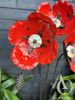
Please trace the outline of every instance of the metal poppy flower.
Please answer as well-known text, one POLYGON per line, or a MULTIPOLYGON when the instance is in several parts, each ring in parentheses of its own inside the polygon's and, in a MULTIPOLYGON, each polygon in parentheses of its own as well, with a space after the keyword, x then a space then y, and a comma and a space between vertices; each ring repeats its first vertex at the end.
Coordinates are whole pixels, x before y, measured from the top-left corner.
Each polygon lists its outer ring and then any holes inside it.
POLYGON ((75 72, 75 32, 73 33, 66 38, 64 42, 65 44, 65 49, 67 56, 68 61, 71 68, 71 70, 75 72))
POLYGON ((66 27, 67 22, 72 19, 74 12, 74 10, 72 6, 69 2, 65 1, 58 1, 58 2, 54 4, 53 8, 51 10, 50 4, 48 2, 42 3, 40 5, 37 10, 37 12, 39 12, 45 14, 45 15, 50 17, 53 21, 55 24, 57 28, 57 32, 56 36, 60 36, 68 34, 67 35, 71 32, 65 33, 67 34, 63 33, 63 32, 66 27))
POLYGON ((14 45, 16 47, 12 50, 11 55, 11 59, 14 63, 15 64, 19 67, 23 69, 29 70, 32 69, 38 65, 38 63, 42 64, 44 65, 52 62, 56 56, 57 54, 58 49, 58 45, 56 40, 54 38, 56 34, 56 27, 52 20, 48 17, 42 14, 35 12, 33 13, 31 13, 28 17, 28 21, 19 21, 13 24, 10 29, 9 32, 8 38, 9 38, 10 43, 14 45))

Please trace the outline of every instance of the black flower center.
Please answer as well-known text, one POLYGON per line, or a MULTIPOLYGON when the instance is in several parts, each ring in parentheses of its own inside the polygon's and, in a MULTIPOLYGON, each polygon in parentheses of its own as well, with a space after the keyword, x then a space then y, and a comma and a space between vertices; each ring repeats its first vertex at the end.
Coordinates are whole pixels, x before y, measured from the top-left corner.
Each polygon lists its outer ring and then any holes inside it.
POLYGON ((37 41, 35 38, 33 41, 34 44, 38 42, 37 41))

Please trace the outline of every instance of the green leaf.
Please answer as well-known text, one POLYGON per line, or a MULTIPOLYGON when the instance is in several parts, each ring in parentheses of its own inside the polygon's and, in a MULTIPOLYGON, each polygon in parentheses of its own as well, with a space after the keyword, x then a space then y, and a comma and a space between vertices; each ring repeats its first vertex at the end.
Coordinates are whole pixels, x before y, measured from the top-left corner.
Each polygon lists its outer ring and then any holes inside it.
POLYGON ((65 93, 69 93, 71 87, 69 82, 66 82, 67 89, 64 90, 65 93))
POLYGON ((22 100, 23 100, 23 97, 21 93, 18 93, 18 95, 21 99, 22 100))
POLYGON ((73 87, 75 88, 75 83, 73 83, 73 87))
POLYGON ((57 99, 57 95, 56 92, 55 92, 52 97, 52 98, 49 99, 51 100, 56 100, 57 99))
MULTIPOLYGON (((63 80, 68 80, 75 79, 75 74, 71 75, 65 76, 64 75, 63 80)), ((60 79, 59 78, 59 80, 60 80, 60 79)))
POLYGON ((7 75, 2 75, 1 81, 4 81, 9 79, 9 76, 7 75))
POLYGON ((1 84, 0 91, 2 91, 7 88, 15 84, 16 82, 17 81, 13 78, 10 79, 6 81, 1 84))
POLYGON ((24 80, 24 84, 26 84, 31 78, 32 80, 33 75, 31 75, 27 76, 24 80))
POLYGON ((1 69, 0 71, 0 84, 1 82, 1 69))
POLYGON ((6 100, 6 98, 3 92, 0 92, 0 100, 6 100))
POLYGON ((73 97, 72 96, 67 94, 68 93, 64 93, 60 95, 57 100, 73 100, 73 97))
POLYGON ((6 73, 2 70, 1 69, 1 74, 5 74, 6 73))
POLYGON ((7 99, 8 100, 20 100, 16 95, 9 90, 4 90, 4 93, 7 99))

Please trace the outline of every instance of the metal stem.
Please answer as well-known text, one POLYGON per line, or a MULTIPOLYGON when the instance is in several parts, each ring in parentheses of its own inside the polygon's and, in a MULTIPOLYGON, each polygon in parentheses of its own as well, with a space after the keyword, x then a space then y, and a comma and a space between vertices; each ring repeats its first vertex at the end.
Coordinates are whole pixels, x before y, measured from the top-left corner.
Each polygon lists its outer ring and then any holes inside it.
POLYGON ((61 20, 60 17, 61 14, 59 13, 58 12, 57 19, 61 20))
POLYGON ((59 62, 61 58, 64 54, 63 52, 59 57, 56 64, 54 73, 53 80, 54 80, 56 73, 58 65, 59 62))
POLYGON ((39 64, 38 68, 40 77, 40 100, 42 100, 42 82, 41 71, 41 66, 39 64))
POLYGON ((40 30, 39 35, 41 38, 42 36, 42 30, 40 30))
POLYGON ((28 40, 29 36, 24 36, 23 38, 28 40))
POLYGON ((35 48, 31 47, 30 47, 28 53, 32 53, 30 52, 35 48))
MULTIPOLYGON (((56 73, 58 65, 59 62, 61 58, 64 54, 63 52, 59 57, 56 64, 53 77, 53 82, 54 84, 54 80, 56 73)), ((53 93, 53 88, 51 88, 50 92, 50 96, 51 98, 51 94, 53 93)))
POLYGON ((44 96, 44 100, 48 99, 47 98, 47 88, 48 80, 49 70, 49 66, 50 68, 49 63, 47 67, 46 78, 45 85, 44 96))

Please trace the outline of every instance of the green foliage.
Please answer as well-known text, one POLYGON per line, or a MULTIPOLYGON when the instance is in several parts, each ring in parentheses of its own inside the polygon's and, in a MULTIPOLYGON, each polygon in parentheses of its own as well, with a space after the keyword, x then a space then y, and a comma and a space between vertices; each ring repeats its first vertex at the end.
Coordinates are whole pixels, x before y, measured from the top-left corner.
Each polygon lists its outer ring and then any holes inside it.
POLYGON ((14 93, 9 90, 4 90, 4 93, 7 99, 8 100, 20 100, 14 93))
MULTIPOLYGON (((19 93, 19 91, 17 91, 17 89, 16 89, 16 79, 15 78, 12 78, 2 71, 2 70, 0 70, 0 100, 20 100, 18 97, 20 97, 21 98, 21 100, 23 100, 23 96, 19 93), (19 96, 17 97, 17 96, 19 96), (17 95, 16 95, 17 94, 17 95)), ((32 78, 32 75, 28 76, 24 79, 24 82, 23 85, 26 84, 32 78)))
POLYGON ((73 100, 73 96, 66 94, 68 93, 64 93, 60 95, 57 100, 73 100))
POLYGON ((1 69, 0 71, 0 85, 1 83, 1 69))
POLYGON ((56 91, 51 98, 50 100, 56 100, 57 98, 57 96, 56 91))
MULTIPOLYGON (((55 92, 50 100, 75 100, 75 74, 67 76, 65 76, 63 78, 64 82, 65 81, 67 88, 68 89, 64 90, 62 94, 60 95, 57 90, 57 93, 55 92), (59 96, 59 97, 56 95, 58 92, 59 96)), ((59 78, 59 80, 60 80, 60 79, 59 78)))
POLYGON ((21 93, 18 93, 18 97, 22 98, 20 99, 23 100, 23 97, 21 93))
POLYGON ((24 80, 24 84, 25 84, 34 76, 31 75, 29 76, 27 76, 24 80))
MULTIPOLYGON (((75 74, 71 75, 65 76, 64 75, 63 80, 72 80, 73 79, 74 81, 75 77, 75 74)), ((59 78, 59 80, 60 80, 60 79, 59 78)))
POLYGON ((3 91, 7 88, 13 86, 11 85, 15 85, 16 81, 14 78, 11 78, 1 83, 0 90, 1 91, 3 91))

